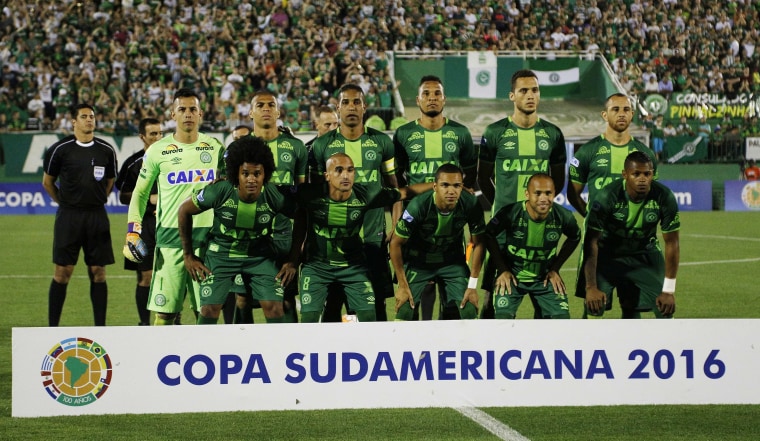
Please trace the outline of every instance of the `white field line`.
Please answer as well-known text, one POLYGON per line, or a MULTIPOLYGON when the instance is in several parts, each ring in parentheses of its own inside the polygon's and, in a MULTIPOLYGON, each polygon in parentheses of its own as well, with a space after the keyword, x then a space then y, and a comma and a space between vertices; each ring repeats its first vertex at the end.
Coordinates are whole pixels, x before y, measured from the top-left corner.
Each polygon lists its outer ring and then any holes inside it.
POLYGON ((529 441, 529 438, 524 437, 523 435, 484 412, 474 407, 457 407, 453 409, 475 422, 502 440, 507 441, 529 441))

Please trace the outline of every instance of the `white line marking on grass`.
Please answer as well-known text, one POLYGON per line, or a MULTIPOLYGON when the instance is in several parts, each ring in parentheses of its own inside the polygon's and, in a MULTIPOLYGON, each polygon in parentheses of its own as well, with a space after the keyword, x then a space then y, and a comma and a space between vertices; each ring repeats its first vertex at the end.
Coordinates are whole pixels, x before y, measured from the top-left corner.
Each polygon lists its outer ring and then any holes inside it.
POLYGON ((474 407, 457 407, 453 409, 472 420, 502 440, 507 441, 529 441, 529 438, 524 437, 523 435, 484 412, 474 407))
MULTIPOLYGON (((755 258, 734 259, 726 260, 697 261, 695 262, 681 262, 678 266, 686 266, 709 265, 719 264, 734 263, 746 263, 760 261, 760 256, 755 258)), ((577 267, 563 267, 559 272, 573 272, 577 271, 577 267)))
POLYGON ((717 239, 734 240, 749 241, 753 241, 760 242, 760 238, 737 237, 733 236, 715 235, 693 234, 684 234, 684 236, 699 238, 710 238, 717 239))

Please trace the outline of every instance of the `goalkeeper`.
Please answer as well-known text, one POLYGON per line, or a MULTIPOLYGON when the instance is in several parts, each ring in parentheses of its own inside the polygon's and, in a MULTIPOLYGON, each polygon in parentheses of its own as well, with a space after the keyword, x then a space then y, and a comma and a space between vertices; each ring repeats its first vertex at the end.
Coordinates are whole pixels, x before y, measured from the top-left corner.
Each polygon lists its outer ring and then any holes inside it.
MULTIPOLYGON (((138 263, 145 255, 146 248, 140 236, 142 230, 140 222, 143 216, 153 183, 157 183, 158 189, 155 262, 148 304, 148 309, 156 312, 154 325, 170 325, 181 310, 186 292, 191 293, 191 305, 196 313, 199 309, 199 286, 185 270, 178 225, 178 209, 183 201, 216 179, 223 164, 224 147, 218 140, 199 132, 203 115, 198 94, 189 88, 176 91, 170 115, 177 125, 175 133, 158 141, 147 152, 129 205, 127 242, 124 248, 124 256, 138 263)), ((212 225, 214 213, 210 211, 196 217, 192 234, 193 246, 199 250, 212 225)))

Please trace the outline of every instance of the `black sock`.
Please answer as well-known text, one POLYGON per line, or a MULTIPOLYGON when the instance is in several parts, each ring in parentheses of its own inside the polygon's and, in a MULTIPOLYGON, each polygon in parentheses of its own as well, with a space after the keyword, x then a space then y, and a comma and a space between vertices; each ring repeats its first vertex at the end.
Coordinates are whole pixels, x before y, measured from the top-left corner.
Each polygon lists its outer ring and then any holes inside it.
POLYGON ((67 292, 67 284, 61 284, 52 279, 49 291, 49 301, 48 316, 49 326, 54 327, 58 327, 67 292))
POLYGON ((247 305, 245 307, 241 308, 236 307, 235 316, 233 320, 233 324, 253 324, 254 322, 253 312, 253 308, 247 305))
POLYGON ((147 309, 150 288, 148 287, 137 285, 135 293, 135 298, 138 315, 139 315, 140 325, 149 325, 150 321, 150 310, 147 309))
POLYGON ((107 282, 91 282, 90 287, 90 296, 93 310, 95 326, 105 326, 106 322, 106 314, 108 294, 107 286, 107 282))

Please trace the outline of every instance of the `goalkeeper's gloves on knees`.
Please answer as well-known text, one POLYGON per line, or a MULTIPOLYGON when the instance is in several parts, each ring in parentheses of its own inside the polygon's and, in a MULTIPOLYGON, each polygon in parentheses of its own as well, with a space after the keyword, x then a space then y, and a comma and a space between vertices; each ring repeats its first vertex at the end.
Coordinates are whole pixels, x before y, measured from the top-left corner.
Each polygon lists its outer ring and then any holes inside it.
POLYGON ((128 232, 126 236, 126 242, 123 249, 123 255, 129 260, 136 263, 141 263, 148 254, 148 249, 144 242, 140 236, 142 230, 140 222, 132 222, 128 224, 128 232))

